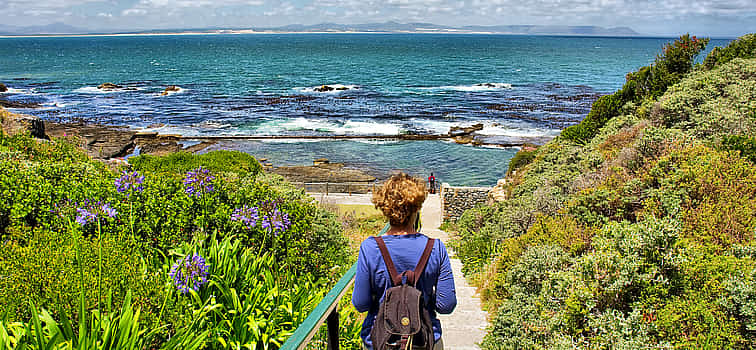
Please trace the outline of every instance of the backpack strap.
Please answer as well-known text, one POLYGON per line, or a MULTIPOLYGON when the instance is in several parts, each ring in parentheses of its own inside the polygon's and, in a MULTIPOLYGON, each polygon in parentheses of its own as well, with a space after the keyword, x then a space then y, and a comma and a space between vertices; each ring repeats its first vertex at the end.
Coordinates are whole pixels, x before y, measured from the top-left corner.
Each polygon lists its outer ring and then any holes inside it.
POLYGON ((398 273, 388 251, 384 240, 379 236, 374 237, 377 244, 382 255, 390 276, 392 283, 392 285, 397 286, 402 284, 402 277, 398 273))
POLYGON ((424 250, 418 263, 413 271, 407 271, 407 279, 408 283, 414 286, 419 278, 423 273, 432 251, 434 245, 435 239, 429 238, 427 242, 424 250))
POLYGON ((379 236, 374 237, 382 255, 392 281, 392 285, 397 286, 402 284, 402 276, 406 275, 408 284, 415 286, 418 279, 423 273, 433 248, 435 239, 429 238, 422 254, 414 270, 410 270, 406 271, 401 274, 398 273, 389 253, 384 240, 379 236))

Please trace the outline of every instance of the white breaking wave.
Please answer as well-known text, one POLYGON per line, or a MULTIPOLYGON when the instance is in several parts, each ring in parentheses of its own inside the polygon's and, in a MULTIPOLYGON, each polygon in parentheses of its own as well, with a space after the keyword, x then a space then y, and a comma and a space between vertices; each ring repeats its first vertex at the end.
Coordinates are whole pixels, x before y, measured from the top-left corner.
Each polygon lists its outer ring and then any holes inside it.
POLYGON ((318 86, 310 87, 298 87, 292 88, 298 92, 307 93, 331 93, 329 94, 339 93, 345 91, 360 89, 358 85, 331 84, 327 84, 318 86), (329 91, 317 91, 325 88, 329 91))
POLYGON ((22 89, 7 87, 7 91, 1 93, 6 94, 16 94, 29 93, 33 92, 33 89, 22 89))
POLYGON ((304 118, 295 118, 284 121, 273 121, 267 122, 258 127, 256 131, 261 134, 274 135, 292 131, 310 131, 327 133, 337 135, 396 135, 401 131, 401 127, 396 124, 356 121, 349 121, 342 123, 325 120, 315 120, 304 118))
POLYGON ((451 91, 473 92, 488 91, 492 91, 508 89, 512 89, 512 84, 504 83, 478 83, 480 84, 466 85, 457 85, 445 86, 433 87, 421 88, 422 90, 451 91))
POLYGON ((96 94, 104 94, 121 92, 128 91, 140 91, 144 88, 136 87, 127 87, 112 89, 100 89, 96 86, 87 86, 73 90, 73 92, 79 93, 96 94))
POLYGON ((501 123, 493 121, 477 121, 461 122, 427 119, 412 119, 411 124, 434 134, 445 134, 449 132, 451 127, 468 127, 479 122, 484 125, 483 129, 475 132, 475 133, 486 136, 524 137, 555 137, 561 132, 557 129, 550 129, 533 127, 527 123, 501 123))
POLYGON ((181 94, 189 90, 187 89, 176 86, 177 90, 173 91, 174 90, 168 90, 170 91, 163 90, 156 94, 158 96, 168 96, 176 94, 181 94), (167 95, 163 95, 164 92, 167 92, 167 95))
POLYGON ((499 125, 493 126, 489 124, 485 126, 483 130, 477 132, 482 135, 491 136, 520 137, 524 138, 531 137, 557 137, 561 131, 557 129, 535 128, 531 127, 508 127, 504 125, 499 125))

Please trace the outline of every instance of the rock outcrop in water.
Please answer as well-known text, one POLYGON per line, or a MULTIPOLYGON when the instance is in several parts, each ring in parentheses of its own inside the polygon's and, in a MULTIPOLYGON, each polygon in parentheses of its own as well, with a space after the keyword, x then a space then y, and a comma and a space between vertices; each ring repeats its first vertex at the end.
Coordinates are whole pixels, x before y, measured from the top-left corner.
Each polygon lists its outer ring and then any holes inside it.
POLYGON ((98 86, 97 88, 101 90, 110 90, 119 89, 123 87, 121 86, 113 83, 107 82, 98 86))
POLYGON ((40 104, 35 102, 13 101, 6 100, 4 99, 0 99, 0 107, 11 108, 39 108, 40 104))
POLYGON ((338 86, 322 85, 322 86, 314 88, 313 91, 318 92, 322 92, 341 91, 350 90, 350 87, 344 86, 338 86))
POLYGON ((1 83, 0 84, 0 92, 6 92, 8 89, 5 84, 1 83))
POLYGON ((467 127, 454 126, 450 127, 449 134, 450 137, 454 137, 470 135, 476 131, 481 131, 484 127, 483 123, 478 123, 471 126, 467 127))
POLYGON ((180 90, 180 88, 175 85, 171 85, 167 87, 166 88, 161 94, 161 96, 165 96, 170 94, 172 92, 179 92, 180 90))

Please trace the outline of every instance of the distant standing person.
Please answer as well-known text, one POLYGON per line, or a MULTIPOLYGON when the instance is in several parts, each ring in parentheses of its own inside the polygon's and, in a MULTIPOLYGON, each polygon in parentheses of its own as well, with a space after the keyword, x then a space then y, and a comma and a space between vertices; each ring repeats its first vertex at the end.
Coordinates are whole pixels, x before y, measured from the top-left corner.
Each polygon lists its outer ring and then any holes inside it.
POLYGON ((436 179, 433 174, 432 172, 428 178, 429 187, 429 191, 431 194, 435 194, 436 190, 436 179))

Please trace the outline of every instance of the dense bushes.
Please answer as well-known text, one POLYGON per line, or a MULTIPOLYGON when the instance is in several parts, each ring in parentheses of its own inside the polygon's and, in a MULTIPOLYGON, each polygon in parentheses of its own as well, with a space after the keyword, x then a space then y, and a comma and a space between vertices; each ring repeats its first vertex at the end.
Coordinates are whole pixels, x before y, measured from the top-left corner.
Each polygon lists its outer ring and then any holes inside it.
MULTIPOLYGON (((238 152, 213 152, 202 155, 179 154, 166 157, 135 157, 136 171, 122 172, 90 159, 73 145, 77 141, 60 139, 42 143, 23 135, 11 137, 0 135, 0 277, 0 343, 42 342, 33 325, 20 323, 49 310, 45 327, 69 318, 76 320, 106 306, 112 300, 112 310, 123 310, 106 317, 110 321, 127 317, 138 332, 138 344, 150 344, 151 348, 180 349, 193 344, 202 348, 277 348, 314 305, 324 290, 347 266, 350 251, 333 215, 321 209, 308 197, 276 175, 262 174, 256 159, 238 152), (179 258, 191 252, 203 256, 209 265, 208 282, 195 292, 180 293, 168 275, 179 258), (181 337, 201 339, 183 342, 181 337), (37 311, 28 306, 33 301, 37 311)), ((55 329, 46 329, 46 340, 55 343, 71 337, 67 333, 55 338, 55 329)))
POLYGON ((135 170, 149 172, 164 172, 178 174, 182 174, 201 166, 215 173, 232 172, 241 174, 256 175, 262 171, 261 165, 249 154, 238 152, 221 150, 199 155, 183 152, 178 152, 163 156, 159 156, 143 155, 129 159, 129 162, 135 170))
POLYGON ((594 103, 589 113, 580 124, 566 128, 560 135, 565 139, 580 143, 584 143, 594 137, 607 121, 622 114, 624 106, 629 103, 640 104, 646 100, 659 98, 671 86, 679 82, 683 76, 692 70, 696 57, 705 47, 709 40, 702 39, 686 34, 674 42, 665 45, 662 54, 657 56, 655 62, 650 66, 641 68, 636 72, 627 74, 625 86, 614 94, 603 96, 594 103))
POLYGON ((703 64, 708 70, 726 63, 735 58, 756 58, 756 34, 747 34, 735 40, 726 47, 715 47, 705 59, 703 64))
POLYGON ((539 148, 532 161, 508 176, 505 189, 509 195, 504 202, 468 211, 457 221, 459 241, 455 243, 465 271, 479 287, 485 304, 495 316, 483 345, 487 349, 556 348, 693 348, 743 349, 756 347, 754 290, 756 269, 756 166, 753 161, 756 114, 756 82, 755 59, 748 59, 751 34, 706 58, 715 65, 694 68, 691 62, 706 42, 687 36, 667 46, 654 64, 629 75, 622 90, 597 101, 587 119, 579 126, 565 130, 562 136, 539 148))

